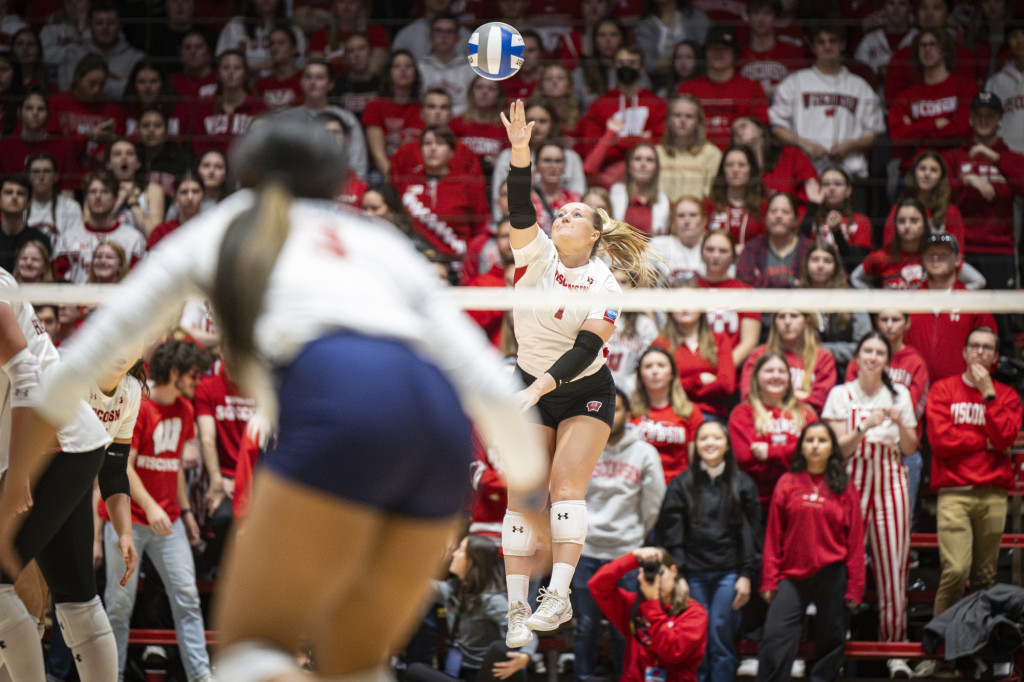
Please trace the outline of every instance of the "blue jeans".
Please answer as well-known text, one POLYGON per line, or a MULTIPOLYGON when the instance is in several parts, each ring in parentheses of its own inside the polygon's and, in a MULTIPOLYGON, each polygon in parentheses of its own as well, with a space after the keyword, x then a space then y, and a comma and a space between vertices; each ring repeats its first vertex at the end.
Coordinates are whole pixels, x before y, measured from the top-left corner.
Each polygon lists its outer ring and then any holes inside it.
POLYGON ((700 682, 733 682, 736 670, 735 643, 740 621, 740 611, 731 609, 735 596, 735 584, 739 575, 734 572, 707 572, 705 573, 691 573, 685 576, 689 585, 691 597, 706 608, 708 614, 709 632, 706 654, 698 669, 698 678, 700 682))
POLYGON ((911 515, 910 522, 910 526, 912 531, 915 524, 916 518, 916 502, 920 487, 923 465, 923 459, 919 450, 912 455, 903 457, 903 463, 907 469, 909 502, 911 515))
MULTIPOLYGON (((148 555, 164 583, 171 609, 183 664, 189 682, 193 682, 211 673, 193 557, 183 523, 180 518, 174 522, 170 536, 159 536, 147 525, 133 524, 133 535, 137 553, 141 559, 143 553, 148 555)), ((139 572, 135 571, 123 589, 119 584, 124 568, 117 545, 117 535, 109 521, 104 527, 104 539, 106 562, 106 585, 104 601, 117 646, 119 661, 119 678, 123 679, 125 667, 130 622, 137 592, 139 572)))
MULTIPOLYGON (((571 586, 577 625, 573 648, 574 656, 573 668, 576 680, 581 682, 594 675, 598 654, 598 645, 603 614, 592 597, 587 584, 590 578, 609 561, 581 555, 572 579, 571 586)), ((614 679, 621 678, 626 643, 624 637, 613 627, 609 627, 616 673, 614 679)), ((627 590, 638 591, 638 584, 635 572, 630 572, 619 581, 619 586, 627 590)))

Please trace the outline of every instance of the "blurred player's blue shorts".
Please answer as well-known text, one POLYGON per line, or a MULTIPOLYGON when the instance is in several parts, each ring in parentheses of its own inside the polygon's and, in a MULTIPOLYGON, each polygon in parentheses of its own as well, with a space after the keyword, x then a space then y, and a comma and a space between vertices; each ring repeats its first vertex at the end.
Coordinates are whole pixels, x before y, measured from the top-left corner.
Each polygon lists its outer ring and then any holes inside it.
POLYGON ((341 332, 312 342, 280 373, 278 446, 267 455, 266 465, 276 473, 294 481, 385 512, 414 517, 435 518, 456 514, 466 508, 470 491, 471 425, 445 375, 401 342, 341 332))

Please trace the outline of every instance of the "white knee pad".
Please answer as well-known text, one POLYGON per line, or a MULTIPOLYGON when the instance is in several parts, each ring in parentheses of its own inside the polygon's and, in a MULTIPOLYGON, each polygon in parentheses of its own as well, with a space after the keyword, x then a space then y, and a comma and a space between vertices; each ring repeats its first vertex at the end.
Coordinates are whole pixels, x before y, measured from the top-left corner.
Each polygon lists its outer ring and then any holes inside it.
POLYGON ((505 555, 526 557, 534 555, 536 551, 536 534, 528 519, 524 514, 510 510, 506 510, 502 527, 502 550, 505 555))
POLYGON ((112 632, 107 615, 98 596, 86 602, 66 603, 58 603, 55 608, 56 616, 66 643, 72 649, 99 637, 112 632))
POLYGON ((563 543, 583 544, 587 534, 588 526, 586 502, 582 500, 568 500, 552 503, 550 513, 552 542, 563 543))
POLYGON ((218 682, 264 682, 280 675, 301 673, 301 669, 293 656, 269 645, 251 641, 243 641, 229 646, 222 650, 215 659, 214 674, 218 682))

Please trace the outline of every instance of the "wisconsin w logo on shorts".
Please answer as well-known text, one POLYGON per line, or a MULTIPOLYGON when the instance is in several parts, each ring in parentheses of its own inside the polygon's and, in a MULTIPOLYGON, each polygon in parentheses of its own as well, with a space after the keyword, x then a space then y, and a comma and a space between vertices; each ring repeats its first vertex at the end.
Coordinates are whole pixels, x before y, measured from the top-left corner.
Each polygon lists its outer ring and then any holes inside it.
POLYGON ((587 410, 590 412, 599 412, 602 407, 603 403, 599 401, 589 401, 587 404, 587 410))

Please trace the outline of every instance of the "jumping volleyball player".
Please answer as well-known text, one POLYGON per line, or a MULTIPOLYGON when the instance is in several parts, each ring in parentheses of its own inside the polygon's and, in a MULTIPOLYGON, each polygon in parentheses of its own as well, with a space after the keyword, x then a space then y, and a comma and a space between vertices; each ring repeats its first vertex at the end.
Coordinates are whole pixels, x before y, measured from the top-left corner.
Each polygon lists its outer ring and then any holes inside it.
MULTIPOLYGON (((245 188, 165 239, 119 288, 114 301, 91 316, 38 403, 48 423, 61 423, 90 379, 193 292, 213 301, 231 371, 241 387, 278 419, 278 443, 259 475, 246 528, 227 559, 216 616, 222 649, 216 662, 218 680, 255 682, 301 675, 292 652, 311 642, 319 673, 337 680, 384 680, 388 656, 401 647, 420 618, 433 576, 468 498, 471 445, 463 404, 503 455, 511 489, 522 494, 542 483, 547 466, 540 441, 532 437, 499 358, 473 323, 448 303, 435 277, 403 236, 356 216, 337 212, 332 201, 344 176, 343 151, 326 130, 274 120, 248 133, 233 151, 232 161, 245 188)), ((0 497, 4 514, 11 504, 0 497)))
MULTIPOLYGON (((520 500, 510 493, 509 506, 503 521, 502 538, 509 602, 507 645, 519 648, 533 639, 532 630, 551 631, 573 617, 568 597, 570 582, 581 553, 588 526, 584 496, 591 474, 608 438, 615 408, 615 386, 601 350, 612 334, 619 311, 610 308, 574 309, 556 305, 513 308, 514 326, 519 348, 517 370, 527 387, 519 396, 524 409, 535 405, 540 409, 542 436, 552 457, 549 489, 551 502, 550 519, 553 565, 549 587, 542 588, 537 611, 533 614, 528 603, 528 580, 538 535, 520 500)), ((536 287, 551 291, 620 292, 619 286, 608 267, 595 256, 604 252, 616 267, 636 274, 641 283, 653 282, 655 275, 646 258, 646 239, 625 223, 611 220, 606 213, 579 202, 563 205, 553 220, 550 239, 539 227, 531 196, 532 174, 529 141, 534 123, 526 123, 523 103, 517 100, 510 109, 511 120, 501 113, 511 147, 510 169, 507 182, 516 288, 536 287)))

